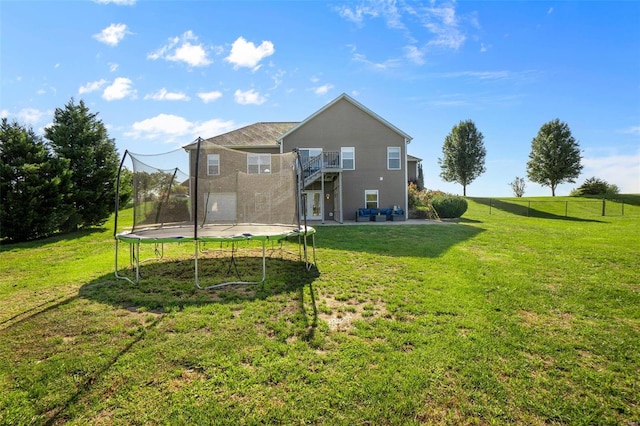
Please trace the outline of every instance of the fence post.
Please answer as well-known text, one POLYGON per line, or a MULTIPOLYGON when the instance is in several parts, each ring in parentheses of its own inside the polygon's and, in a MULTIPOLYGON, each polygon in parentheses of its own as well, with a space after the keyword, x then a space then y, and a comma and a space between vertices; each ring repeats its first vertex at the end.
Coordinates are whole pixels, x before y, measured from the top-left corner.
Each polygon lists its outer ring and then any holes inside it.
POLYGON ((527 217, 531 216, 530 215, 530 211, 531 201, 528 201, 527 213, 527 217))
POLYGON ((622 206, 622 210, 621 212, 623 217, 624 215, 624 201, 622 201, 622 205, 621 208, 622 206))
POLYGON ((490 206, 489 204, 490 209, 489 213, 491 216, 492 212, 492 198, 490 198, 490 206))
POLYGON ((568 201, 565 201, 565 217, 568 217, 568 201))
POLYGON ((603 198, 602 201, 602 216, 604 217, 606 213, 606 199, 603 198))

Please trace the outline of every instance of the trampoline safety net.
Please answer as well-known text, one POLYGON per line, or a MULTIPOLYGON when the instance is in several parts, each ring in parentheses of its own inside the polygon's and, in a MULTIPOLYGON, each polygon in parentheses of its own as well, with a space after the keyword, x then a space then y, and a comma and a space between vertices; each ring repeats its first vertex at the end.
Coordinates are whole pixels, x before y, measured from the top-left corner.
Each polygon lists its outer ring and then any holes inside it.
POLYGON ((256 154, 233 150, 211 144, 203 143, 198 151, 196 143, 183 149, 157 155, 143 155, 127 152, 132 161, 132 171, 134 220, 133 231, 144 229, 193 224, 204 226, 211 224, 226 224, 299 225, 297 201, 296 166, 297 156, 295 152, 280 154, 256 154), (182 165, 172 168, 167 166, 172 164, 182 165))
MULTIPOLYGON (((116 261, 116 276, 134 282, 139 282, 140 256, 140 244, 162 244, 170 242, 194 241, 196 245, 194 252, 194 271, 196 287, 200 288, 198 276, 198 246, 199 242, 218 241, 235 242, 252 239, 262 241, 262 282, 265 278, 265 241, 278 241, 291 236, 297 236, 306 267, 311 269, 307 254, 307 236, 311 238, 314 263, 315 257, 314 228, 302 224, 298 211, 306 212, 299 206, 305 202, 300 196, 300 177, 297 167, 299 161, 297 152, 277 154, 233 150, 198 139, 196 142, 165 154, 143 155, 125 151, 118 175, 116 203, 117 207, 123 180, 127 173, 123 173, 125 158, 130 156, 132 169, 130 174, 133 191, 133 225, 130 231, 118 233, 118 208, 115 215, 116 261), (131 265, 135 272, 135 281, 118 274, 118 245, 120 241, 129 244, 131 265)), ((256 284, 239 280, 208 287, 239 283, 256 284)), ((235 249, 232 245, 232 256, 235 249)))

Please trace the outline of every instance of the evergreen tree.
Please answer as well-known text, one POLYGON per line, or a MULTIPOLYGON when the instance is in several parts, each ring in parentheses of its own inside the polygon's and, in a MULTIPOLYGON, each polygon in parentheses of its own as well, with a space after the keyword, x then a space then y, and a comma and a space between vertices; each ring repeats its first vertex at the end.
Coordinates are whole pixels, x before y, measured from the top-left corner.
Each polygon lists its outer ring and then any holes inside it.
POLYGON ((472 119, 466 121, 462 121, 457 125, 453 127, 451 133, 446 136, 443 147, 444 158, 438 159, 442 171, 440 175, 446 182, 457 182, 463 186, 463 195, 466 196, 466 187, 475 180, 478 176, 486 171, 485 166, 485 162, 486 150, 483 143, 484 136, 478 131, 472 119))
POLYGON ((67 202, 72 206, 74 212, 65 224, 65 230, 72 231, 79 226, 86 227, 103 224, 115 209, 115 182, 119 165, 114 139, 109 138, 106 128, 101 121, 97 119, 97 113, 91 113, 82 100, 77 105, 72 98, 64 107, 55 109, 53 124, 45 130, 45 136, 49 141, 56 155, 69 161, 73 190, 67 202))
POLYGON ((557 118, 543 125, 536 136, 532 141, 527 170, 529 180, 551 188, 552 196, 555 196, 555 190, 558 184, 566 182, 574 183, 583 168, 581 164, 581 155, 578 143, 572 135, 568 125, 557 118))
POLYGON ((7 119, 3 117, 0 127, 0 237, 15 242, 24 241, 48 236, 56 232, 69 216, 70 211, 63 201, 71 189, 70 174, 67 161, 53 156, 41 138, 35 134, 31 128, 26 128, 16 122, 8 123, 7 119))

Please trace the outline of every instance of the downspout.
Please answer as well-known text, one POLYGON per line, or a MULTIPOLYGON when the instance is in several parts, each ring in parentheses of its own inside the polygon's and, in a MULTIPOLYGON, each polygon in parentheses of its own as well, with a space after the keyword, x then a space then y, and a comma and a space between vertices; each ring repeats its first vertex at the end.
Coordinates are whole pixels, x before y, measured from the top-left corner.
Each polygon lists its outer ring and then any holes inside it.
POLYGON ((407 152, 408 144, 410 143, 410 139, 405 138, 404 161, 404 184, 405 182, 404 189, 404 208, 405 220, 409 219, 408 218, 408 159, 407 152))

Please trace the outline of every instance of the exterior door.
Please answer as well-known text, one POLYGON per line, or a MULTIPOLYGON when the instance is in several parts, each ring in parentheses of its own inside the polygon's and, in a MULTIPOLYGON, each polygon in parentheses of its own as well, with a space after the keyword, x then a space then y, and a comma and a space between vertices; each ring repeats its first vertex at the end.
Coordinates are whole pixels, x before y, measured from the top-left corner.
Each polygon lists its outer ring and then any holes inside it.
POLYGON ((210 193, 205 195, 207 203, 206 222, 208 223, 223 222, 236 222, 236 193, 210 193))
POLYGON ((306 207, 307 209, 307 220, 322 220, 322 199, 323 199, 321 191, 306 191, 307 195, 306 207))

